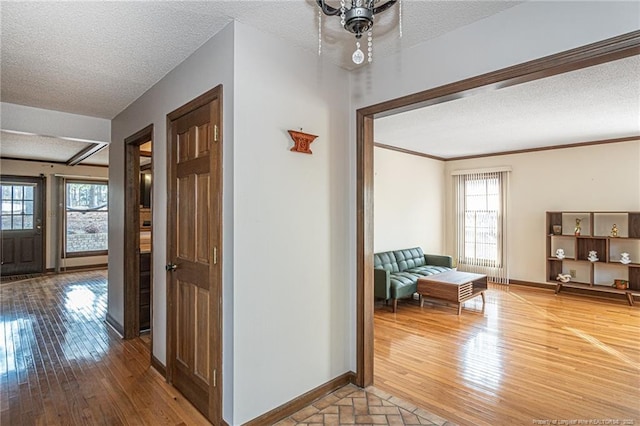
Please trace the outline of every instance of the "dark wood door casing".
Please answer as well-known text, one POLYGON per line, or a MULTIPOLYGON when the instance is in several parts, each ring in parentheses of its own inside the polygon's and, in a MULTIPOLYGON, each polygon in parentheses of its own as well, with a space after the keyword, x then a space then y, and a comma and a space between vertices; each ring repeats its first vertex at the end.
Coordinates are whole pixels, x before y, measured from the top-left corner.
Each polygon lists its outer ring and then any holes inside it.
POLYGON ((219 86, 167 115, 168 165, 167 260, 167 379, 175 386, 202 412, 215 424, 222 424, 221 358, 222 354, 221 293, 222 173, 221 165, 222 155, 221 125, 222 119, 222 87, 219 86))
MULTIPOLYGON (((124 322, 123 326, 125 339, 134 338, 140 334, 140 218, 139 212, 140 198, 140 159, 139 146, 149 141, 153 142, 153 125, 149 125, 125 139, 125 204, 124 241, 124 322)), ((152 262, 149 258, 149 280, 152 284, 152 262)), ((152 296, 152 289, 150 289, 150 300, 152 296)), ((151 336, 153 340, 153 329, 151 336)))
POLYGON ((468 96, 532 81, 640 54, 640 30, 623 35, 478 76, 362 108, 356 111, 357 188, 356 201, 356 295, 357 310, 356 359, 357 369, 356 384, 363 387, 373 384, 374 367, 373 362, 373 279, 371 270, 373 266, 373 150, 374 144, 373 119, 445 102, 468 96))
MULTIPOLYGON (((23 176, 1 175, 0 180, 3 185, 27 185, 33 187, 33 199, 25 202, 33 202, 32 227, 27 229, 1 229, 1 257, 0 270, 2 276, 24 274, 41 273, 45 272, 45 263, 46 255, 45 250, 46 222, 44 213, 46 209, 46 177, 42 175, 34 177, 23 176)), ((9 200, 12 210, 13 202, 9 200)))

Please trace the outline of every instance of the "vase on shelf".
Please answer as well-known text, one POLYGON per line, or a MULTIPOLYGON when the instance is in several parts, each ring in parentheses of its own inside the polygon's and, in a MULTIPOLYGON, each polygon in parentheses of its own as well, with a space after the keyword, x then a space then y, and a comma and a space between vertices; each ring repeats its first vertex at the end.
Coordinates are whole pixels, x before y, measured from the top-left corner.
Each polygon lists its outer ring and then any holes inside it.
POLYGON ((595 262, 599 260, 597 256, 597 251, 593 250, 591 251, 589 251, 588 260, 592 262, 595 262))
POLYGON ((631 261, 629 253, 624 252, 620 254, 621 257, 620 262, 624 264, 628 264, 632 262, 631 261))
POLYGON ((627 280, 619 279, 615 279, 614 282, 613 286, 614 288, 623 290, 628 288, 628 282, 627 280))
POLYGON ((564 250, 560 248, 556 250, 556 258, 559 259, 564 259, 565 255, 564 250))

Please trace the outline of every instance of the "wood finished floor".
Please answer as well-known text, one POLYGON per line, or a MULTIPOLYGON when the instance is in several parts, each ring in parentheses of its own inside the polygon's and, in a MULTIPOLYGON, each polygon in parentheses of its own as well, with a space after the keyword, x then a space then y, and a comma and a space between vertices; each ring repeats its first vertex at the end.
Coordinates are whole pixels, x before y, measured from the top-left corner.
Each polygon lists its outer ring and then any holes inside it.
POLYGON ((0 425, 190 425, 209 424, 196 410, 150 366, 149 350, 141 339, 124 341, 104 323, 106 312, 106 270, 41 277, 28 280, 0 284, 0 425))
MULTIPOLYGON (((479 298, 467 302, 460 317, 452 307, 426 304, 421 309, 415 301, 400 304, 397 315, 381 305, 375 311, 375 387, 362 390, 348 385, 286 419, 283 424, 343 424, 331 411, 350 410, 344 398, 352 398, 353 415, 348 422, 357 422, 364 394, 370 415, 400 407, 401 420, 394 414, 370 418, 378 424, 445 424, 445 419, 463 425, 530 425, 536 420, 597 420, 609 424, 640 424, 640 309, 618 301, 608 301, 565 294, 555 296, 552 292, 495 286, 488 293, 484 312, 479 298), (314 423, 315 416, 324 410, 322 422, 314 423)), ((206 420, 149 365, 149 349, 142 339, 124 341, 102 322, 106 312, 106 271, 97 271, 43 277, 0 284, 0 425, 106 424, 191 425, 207 424, 206 420)))
MULTIPOLYGON (((150 334, 144 334, 138 339, 124 341, 105 324, 107 287, 106 270, 58 275, 10 282, 0 285, 0 425, 201 425, 210 424, 195 409, 150 366, 149 358, 150 334)), ((446 425, 446 420, 372 387, 364 390, 348 385, 316 401, 283 421, 281 425, 342 424, 446 425)))
POLYGON ((558 295, 546 290, 493 285, 487 293, 487 301, 483 312, 481 298, 476 298, 466 302, 459 317, 453 307, 426 303, 421 309, 416 301, 401 302, 395 315, 384 305, 376 305, 374 318, 375 350, 375 386, 460 425, 517 425, 546 424, 640 424, 640 310, 637 303, 633 308, 622 301, 613 301, 564 293, 558 295))

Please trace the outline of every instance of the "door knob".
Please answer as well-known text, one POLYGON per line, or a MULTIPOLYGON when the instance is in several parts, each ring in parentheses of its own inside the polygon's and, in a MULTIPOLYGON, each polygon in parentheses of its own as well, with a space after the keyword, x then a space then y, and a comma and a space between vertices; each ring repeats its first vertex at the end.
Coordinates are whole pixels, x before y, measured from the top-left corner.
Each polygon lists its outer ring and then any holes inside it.
POLYGON ((175 271, 177 269, 177 265, 172 263, 170 263, 165 266, 166 271, 171 272, 175 271))

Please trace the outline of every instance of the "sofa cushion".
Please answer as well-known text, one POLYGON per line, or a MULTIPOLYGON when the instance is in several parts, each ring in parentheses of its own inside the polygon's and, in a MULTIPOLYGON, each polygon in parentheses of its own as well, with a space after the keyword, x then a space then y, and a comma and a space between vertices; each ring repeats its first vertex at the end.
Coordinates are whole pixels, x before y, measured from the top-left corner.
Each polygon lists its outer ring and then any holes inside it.
POLYGON ((405 271, 406 272, 398 272, 390 274, 390 294, 392 299, 395 299, 405 297, 415 293, 416 289, 416 285, 417 279, 422 275, 414 274, 410 273, 405 271))
POLYGON ((423 250, 419 247, 407 249, 393 251, 399 270, 400 271, 405 271, 405 270, 425 265, 425 260, 423 250))
POLYGON ((415 268, 411 268, 404 271, 421 276, 427 276, 436 274, 444 272, 451 270, 451 268, 442 266, 427 265, 423 265, 415 268))
POLYGON ((374 254, 374 268, 379 269, 383 269, 389 272, 400 272, 399 267, 395 257, 394 252, 385 252, 381 253, 374 254))

